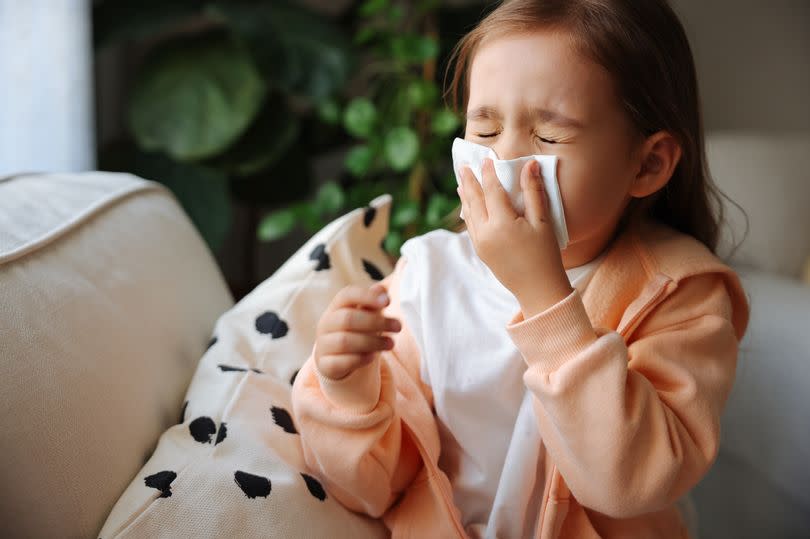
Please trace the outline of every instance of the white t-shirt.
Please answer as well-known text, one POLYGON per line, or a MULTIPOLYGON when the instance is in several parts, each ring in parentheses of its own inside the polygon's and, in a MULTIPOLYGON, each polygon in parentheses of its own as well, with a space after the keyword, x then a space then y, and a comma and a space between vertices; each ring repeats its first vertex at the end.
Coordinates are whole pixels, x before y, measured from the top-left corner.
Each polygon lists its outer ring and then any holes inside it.
MULTIPOLYGON (((478 257, 467 231, 455 233, 444 230, 435 230, 406 241, 400 251, 407 260, 402 277, 400 295, 404 322, 412 332, 421 353, 421 378, 432 388, 442 448, 439 464, 452 483, 455 504, 460 510, 465 531, 473 538, 508 538, 533 537, 544 488, 542 483, 544 450, 532 405, 531 393, 527 390, 522 379, 527 365, 504 328, 520 308, 518 302, 478 257)), ((571 285, 582 293, 603 254, 586 264, 566 271, 571 285)))

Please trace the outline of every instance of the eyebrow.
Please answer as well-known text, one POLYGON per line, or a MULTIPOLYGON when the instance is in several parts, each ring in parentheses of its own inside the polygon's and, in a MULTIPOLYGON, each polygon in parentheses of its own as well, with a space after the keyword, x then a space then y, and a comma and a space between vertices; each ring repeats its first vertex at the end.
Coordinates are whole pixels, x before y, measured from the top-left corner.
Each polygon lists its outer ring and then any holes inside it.
MULTIPOLYGON (((526 117, 538 120, 545 123, 551 123, 566 127, 584 128, 584 125, 580 121, 566 116, 558 112, 538 107, 529 109, 526 117)), ((467 113, 466 120, 485 120, 489 119, 502 120, 502 115, 498 110, 490 106, 480 106, 467 113)))

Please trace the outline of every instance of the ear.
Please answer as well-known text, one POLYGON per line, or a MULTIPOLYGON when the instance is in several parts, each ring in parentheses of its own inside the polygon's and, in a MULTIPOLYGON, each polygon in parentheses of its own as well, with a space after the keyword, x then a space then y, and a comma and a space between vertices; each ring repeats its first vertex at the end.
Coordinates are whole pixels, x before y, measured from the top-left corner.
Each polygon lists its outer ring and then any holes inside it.
POLYGON ((659 131, 648 137, 642 144, 640 151, 640 169, 635 178, 629 192, 632 197, 641 198, 654 193, 664 187, 671 177, 680 159, 682 152, 681 147, 673 136, 665 131, 659 131))

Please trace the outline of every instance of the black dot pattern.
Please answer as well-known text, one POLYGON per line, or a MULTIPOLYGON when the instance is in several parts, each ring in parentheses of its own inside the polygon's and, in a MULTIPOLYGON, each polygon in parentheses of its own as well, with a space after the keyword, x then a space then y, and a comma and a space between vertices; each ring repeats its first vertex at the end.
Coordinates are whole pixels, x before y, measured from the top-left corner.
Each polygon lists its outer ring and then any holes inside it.
POLYGON ((211 348, 213 345, 217 343, 218 339, 218 337, 217 336, 213 336, 209 342, 206 348, 206 350, 211 348))
POLYGON ((248 498, 265 497, 269 496, 271 489, 271 482, 268 478, 252 474, 242 471, 236 471, 234 475, 235 482, 248 498))
POLYGON ((296 370, 290 379, 290 384, 291 386, 295 384, 294 383, 298 374, 299 370, 296 370))
POLYGON ((285 409, 279 407, 273 406, 271 410, 274 422, 286 432, 293 434, 297 434, 297 430, 296 430, 290 415, 285 409))
POLYGON ((214 434, 216 433, 216 426, 213 420, 209 417, 205 416, 201 416, 193 420, 189 425, 189 430, 193 438, 200 443, 210 443, 214 434))
POLYGON ((383 279, 384 276, 377 266, 365 259, 362 259, 363 268, 371 278, 378 281, 383 279))
POLYGON ((243 367, 230 366, 228 365, 222 364, 218 364, 218 368, 223 372, 245 372, 247 369, 243 367))
POLYGON ((370 227, 376 215, 376 209, 371 206, 367 206, 364 213, 363 218, 363 223, 366 228, 370 227))
POLYGON ((260 374, 265 374, 262 370, 255 368, 251 368, 249 369, 245 367, 240 367, 222 364, 218 364, 217 367, 223 372, 246 372, 249 370, 255 373, 260 374))
POLYGON ((288 331, 288 324, 283 320, 273 311, 267 311, 261 315, 256 319, 255 326, 258 331, 263 334, 270 334, 273 339, 277 339, 286 335, 288 331))
POLYGON ((318 480, 311 476, 305 473, 299 474, 302 476, 310 493, 316 498, 321 501, 323 501, 327 498, 326 493, 321 484, 318 480))
POLYGON ((161 491, 161 497, 165 498, 172 496, 170 485, 178 475, 173 471, 162 471, 155 474, 148 476, 144 479, 145 484, 147 487, 154 488, 161 491))
POLYGON ((317 260, 318 262, 315 268, 315 271, 320 271, 330 269, 331 265, 329 256, 325 249, 326 245, 322 243, 316 246, 310 254, 309 257, 310 260, 317 260))
POLYGON ((223 441, 226 438, 227 434, 227 430, 226 423, 222 422, 217 433, 215 444, 216 445, 223 441))

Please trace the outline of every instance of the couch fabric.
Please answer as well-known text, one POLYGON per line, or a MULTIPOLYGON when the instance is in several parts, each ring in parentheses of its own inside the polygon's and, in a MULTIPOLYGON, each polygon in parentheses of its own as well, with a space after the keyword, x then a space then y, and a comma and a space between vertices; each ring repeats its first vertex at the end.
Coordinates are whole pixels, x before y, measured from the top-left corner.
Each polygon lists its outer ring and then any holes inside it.
POLYGON ((160 185, 127 174, 89 173, 16 176, 0 181, 0 408, 0 478, 0 537, 95 537, 117 498, 149 456, 161 432, 174 422, 193 371, 209 340, 215 320, 234 303, 209 250, 170 192, 160 185))
POLYGON ((749 267, 737 267, 742 283, 749 296, 751 317, 748 330, 740 345, 735 383, 721 419, 721 448, 714 466, 692 492, 697 507, 701 539, 736 539, 770 537, 784 539, 810 537, 810 390, 810 287, 790 278, 781 277, 749 267))

